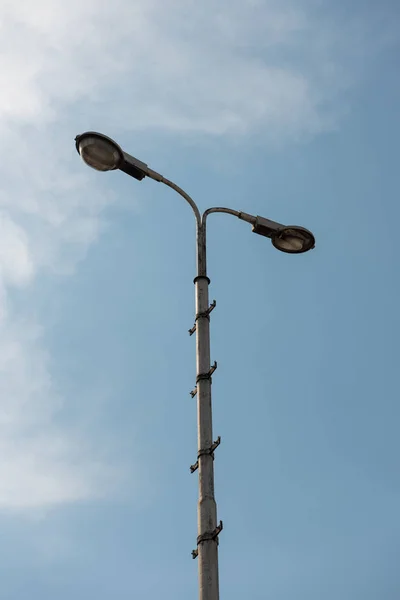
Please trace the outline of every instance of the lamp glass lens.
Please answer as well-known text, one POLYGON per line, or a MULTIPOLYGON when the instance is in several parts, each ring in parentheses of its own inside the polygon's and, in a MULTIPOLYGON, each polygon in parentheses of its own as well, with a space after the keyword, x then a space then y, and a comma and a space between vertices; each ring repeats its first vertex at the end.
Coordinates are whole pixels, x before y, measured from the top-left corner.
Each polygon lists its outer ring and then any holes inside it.
POLYGON ((296 254, 305 252, 315 247, 315 239, 312 233, 305 228, 294 226, 282 228, 276 235, 272 237, 272 243, 277 249, 284 252, 296 254))
POLYGON ((87 165, 99 171, 106 171, 118 168, 121 158, 120 150, 111 142, 94 136, 83 137, 82 142, 79 142, 79 152, 82 158, 87 165))
POLYGON ((274 240, 277 245, 278 245, 280 249, 285 250, 291 252, 296 252, 302 250, 304 244, 304 240, 300 237, 295 236, 291 235, 286 235, 274 240))

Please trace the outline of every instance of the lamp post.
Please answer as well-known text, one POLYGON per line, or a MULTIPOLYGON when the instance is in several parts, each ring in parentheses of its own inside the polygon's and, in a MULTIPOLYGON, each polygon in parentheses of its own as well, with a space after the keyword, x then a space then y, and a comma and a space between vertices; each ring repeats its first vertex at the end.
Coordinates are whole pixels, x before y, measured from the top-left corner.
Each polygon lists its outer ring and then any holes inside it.
POLYGON ((286 226, 259 216, 255 216, 228 208, 218 207, 210 208, 201 214, 196 204, 188 194, 175 184, 150 168, 145 164, 122 150, 118 144, 106 136, 95 132, 87 132, 76 137, 76 149, 87 165, 99 171, 121 170, 139 181, 146 177, 165 184, 183 197, 192 208, 196 221, 197 243, 197 274, 195 278, 196 317, 194 326, 189 331, 190 335, 196 332, 196 385, 190 395, 197 398, 197 429, 198 447, 197 462, 190 467, 191 472, 198 470, 199 491, 197 548, 192 553, 193 558, 198 558, 199 590, 199 600, 219 600, 218 557, 218 536, 222 529, 222 521, 217 522, 217 511, 214 490, 214 452, 220 442, 220 438, 213 441, 211 391, 212 375, 218 365, 210 365, 210 314, 216 303, 210 305, 208 292, 210 281, 207 275, 206 246, 206 226, 208 214, 219 212, 232 215, 252 225, 252 231, 260 235, 270 238, 275 248, 284 252, 295 254, 302 253, 314 248, 315 242, 313 234, 306 229, 296 226, 286 226))

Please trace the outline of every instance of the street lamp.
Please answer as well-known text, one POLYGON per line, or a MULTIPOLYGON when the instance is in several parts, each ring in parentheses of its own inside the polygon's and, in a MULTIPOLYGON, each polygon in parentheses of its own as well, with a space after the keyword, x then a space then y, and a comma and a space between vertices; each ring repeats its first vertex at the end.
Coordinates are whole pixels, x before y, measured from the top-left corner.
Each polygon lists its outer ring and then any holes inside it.
POLYGON ((192 553, 193 558, 198 558, 199 586, 199 600, 219 600, 218 561, 218 536, 222 529, 222 521, 217 524, 217 512, 214 491, 214 453, 220 442, 220 438, 213 442, 211 392, 212 376, 217 366, 210 363, 210 314, 215 306, 215 300, 210 306, 208 290, 210 281, 207 275, 206 248, 206 224, 208 215, 217 212, 230 214, 251 224, 253 232, 271 239, 273 246, 283 252, 295 254, 303 253, 315 247, 315 240, 313 234, 305 228, 294 226, 286 226, 262 217, 223 207, 213 207, 201 214, 196 204, 187 193, 171 181, 149 168, 146 164, 123 151, 117 143, 107 136, 94 132, 87 132, 76 137, 76 149, 86 164, 99 171, 120 170, 140 181, 146 177, 165 184, 181 195, 189 204, 193 210, 196 220, 197 234, 197 274, 194 280, 196 299, 196 313, 195 324, 189 331, 190 335, 196 332, 196 385, 191 393, 191 397, 197 397, 197 414, 198 448, 197 461, 189 468, 192 473, 198 470, 199 479, 198 526, 197 548, 192 553))

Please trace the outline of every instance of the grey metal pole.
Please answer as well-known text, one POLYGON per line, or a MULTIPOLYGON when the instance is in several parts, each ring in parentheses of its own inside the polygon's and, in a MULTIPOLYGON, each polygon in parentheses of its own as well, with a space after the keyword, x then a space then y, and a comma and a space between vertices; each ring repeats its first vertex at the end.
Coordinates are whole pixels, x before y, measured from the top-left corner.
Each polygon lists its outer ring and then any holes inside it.
POLYGON ((219 600, 218 549, 218 534, 223 525, 217 526, 217 511, 214 490, 213 439, 212 422, 211 377, 213 370, 210 364, 210 335, 209 296, 208 289, 210 281, 207 275, 206 254, 206 218, 197 224, 197 262, 198 268, 195 280, 196 312, 196 371, 197 401, 198 445, 198 477, 199 483, 197 552, 198 562, 199 588, 199 600, 219 600))
POLYGON ((208 214, 212 212, 227 212, 239 216, 238 212, 223 208, 208 209, 202 217, 195 202, 184 190, 171 181, 152 171, 151 176, 155 179, 162 182, 180 194, 192 207, 196 220, 197 246, 197 275, 194 281, 195 285, 195 299, 196 321, 195 325, 190 331, 191 335, 196 330, 196 389, 190 394, 197 397, 197 427, 198 449, 197 462, 191 466, 191 473, 198 469, 199 492, 198 509, 198 526, 197 549, 192 552, 193 558, 198 558, 199 600, 219 600, 218 549, 218 536, 222 528, 222 522, 217 526, 217 511, 214 493, 214 451, 220 442, 220 438, 213 443, 211 391, 211 377, 216 368, 216 363, 211 367, 210 362, 210 313, 215 304, 210 307, 208 290, 210 281, 207 275, 206 236, 206 223, 208 214))

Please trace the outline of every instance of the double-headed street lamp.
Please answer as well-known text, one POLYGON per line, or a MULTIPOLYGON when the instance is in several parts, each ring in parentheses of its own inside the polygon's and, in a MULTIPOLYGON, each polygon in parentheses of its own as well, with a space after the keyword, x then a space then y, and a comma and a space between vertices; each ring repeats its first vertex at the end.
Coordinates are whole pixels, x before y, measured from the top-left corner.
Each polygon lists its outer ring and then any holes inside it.
POLYGON ((315 242, 313 234, 305 228, 294 226, 286 226, 259 216, 255 216, 228 208, 219 207, 209 208, 201 215, 197 206, 190 196, 175 184, 150 168, 144 163, 123 151, 119 145, 107 136, 94 132, 87 132, 76 137, 76 149, 86 164, 99 171, 121 170, 139 181, 147 177, 165 184, 181 195, 191 206, 196 219, 197 235, 197 274, 195 278, 196 310, 195 325, 189 330, 190 336, 196 331, 196 386, 191 393, 192 397, 197 397, 197 423, 198 451, 196 463, 190 467, 191 472, 198 470, 199 477, 198 526, 197 549, 192 552, 193 558, 198 558, 199 585, 199 600, 219 600, 218 563, 218 536, 222 528, 222 521, 218 525, 216 503, 214 493, 214 452, 220 442, 220 438, 213 442, 212 424, 211 377, 217 366, 210 363, 210 313, 216 304, 209 304, 208 290, 210 281, 207 275, 206 252, 206 224, 208 215, 217 212, 230 214, 251 224, 253 232, 270 238, 274 247, 286 253, 299 254, 314 248, 315 242))

